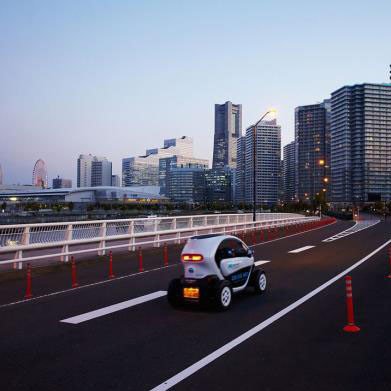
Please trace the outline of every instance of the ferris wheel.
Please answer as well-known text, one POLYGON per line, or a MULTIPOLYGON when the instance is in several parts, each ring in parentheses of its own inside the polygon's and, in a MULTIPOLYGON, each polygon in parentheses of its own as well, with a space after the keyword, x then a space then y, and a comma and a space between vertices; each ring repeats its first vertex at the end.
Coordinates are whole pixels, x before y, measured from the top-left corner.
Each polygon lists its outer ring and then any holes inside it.
POLYGON ((41 159, 38 159, 34 166, 33 172, 32 181, 33 186, 35 186, 43 188, 47 188, 48 186, 48 179, 47 170, 45 162, 41 159))

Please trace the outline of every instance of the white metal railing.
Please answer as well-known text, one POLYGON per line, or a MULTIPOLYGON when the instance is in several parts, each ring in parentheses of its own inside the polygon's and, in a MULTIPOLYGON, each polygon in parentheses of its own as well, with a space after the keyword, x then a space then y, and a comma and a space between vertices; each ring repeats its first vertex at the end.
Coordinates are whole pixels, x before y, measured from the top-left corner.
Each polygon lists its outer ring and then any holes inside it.
POLYGON ((134 250, 136 246, 150 244, 158 246, 163 242, 178 242, 196 234, 210 232, 238 232, 245 231, 250 229, 295 224, 299 222, 317 220, 317 217, 305 217, 299 214, 287 213, 258 213, 256 222, 252 222, 252 214, 222 214, 168 217, 160 217, 136 219, 107 220, 82 222, 31 224, 0 226, 0 254, 13 253, 13 258, 0 261, 0 265, 18 262, 20 269, 23 262, 60 256, 63 261, 68 261, 69 255, 88 252, 97 252, 103 256, 108 249, 128 247, 129 250, 134 250), (26 251, 52 249, 50 254, 35 256, 23 256, 26 251), (96 244, 97 247, 70 251, 70 246, 96 244), (107 245, 109 241, 120 241, 125 242, 107 245))

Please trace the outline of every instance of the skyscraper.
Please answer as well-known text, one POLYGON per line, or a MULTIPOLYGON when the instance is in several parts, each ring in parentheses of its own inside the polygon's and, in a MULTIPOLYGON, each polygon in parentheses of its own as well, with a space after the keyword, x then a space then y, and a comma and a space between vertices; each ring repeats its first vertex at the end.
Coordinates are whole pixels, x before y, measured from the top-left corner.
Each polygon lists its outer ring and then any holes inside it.
POLYGON ((322 103, 296 107, 295 112, 295 131, 296 153, 296 193, 298 198, 303 201, 309 201, 323 193, 328 190, 330 159, 330 100, 326 100, 322 103))
POLYGON ((94 157, 91 167, 91 187, 102 186, 112 186, 112 163, 102 156, 102 158, 94 157))
POLYGON ((351 203, 381 200, 386 201, 391 201, 391 84, 375 84, 366 83, 358 85, 344 86, 331 94, 331 197, 333 202, 342 202, 351 203))
POLYGON ((91 172, 92 162, 94 157, 91 154, 87 155, 81 154, 83 155, 80 155, 77 161, 77 187, 90 187, 91 185, 91 172))
POLYGON ((206 198, 206 190, 204 169, 199 167, 188 167, 186 168, 171 168, 168 180, 169 181, 168 188, 168 195, 171 201, 181 203, 204 203, 206 198))
POLYGON ((159 158, 170 157, 175 155, 189 157, 193 157, 193 140, 189 137, 183 136, 176 139, 170 139, 164 140, 164 148, 159 148, 147 149, 145 155, 126 158, 122 159, 122 186, 157 186, 159 183, 159 158))
POLYGON ((77 161, 77 187, 111 186, 112 164, 107 158, 103 157, 94 156, 90 154, 88 155, 80 155, 77 161))
POLYGON ((245 179, 246 167, 245 163, 246 153, 246 136, 240 136, 237 141, 237 165, 235 175, 235 197, 234 202, 237 204, 241 203, 245 203, 245 179))
MULTIPOLYGON (((281 164, 281 128, 275 119, 270 121, 263 121, 257 126, 256 137, 256 159, 255 163, 256 175, 256 201, 257 205, 267 205, 271 206, 277 204, 279 193, 279 179, 281 164)), ((246 130, 245 141, 246 139, 245 154, 245 201, 249 204, 253 202, 253 169, 254 165, 253 150, 253 125, 246 130)))
POLYGON ((169 174, 171 169, 176 168, 200 168, 207 169, 209 165, 208 159, 201 159, 197 158, 176 155, 168 157, 159 158, 159 177, 160 195, 167 195, 169 192, 169 174))
POLYGON ((292 142, 284 146, 283 151, 283 200, 286 202, 291 202, 295 200, 295 176, 296 172, 295 165, 296 158, 295 157, 295 152, 296 148, 295 141, 292 142))
POLYGON ((32 185, 37 187, 46 188, 48 187, 48 176, 47 171, 46 164, 42 159, 38 159, 35 164, 33 169, 32 180, 32 185))
POLYGON ((229 101, 223 104, 215 104, 215 128, 214 139, 213 162, 213 168, 223 168, 227 166, 231 168, 236 168, 237 140, 242 135, 242 107, 240 104, 236 105, 229 101))
POLYGON ((3 174, 2 167, 0 164, 0 185, 4 184, 3 183, 3 174))

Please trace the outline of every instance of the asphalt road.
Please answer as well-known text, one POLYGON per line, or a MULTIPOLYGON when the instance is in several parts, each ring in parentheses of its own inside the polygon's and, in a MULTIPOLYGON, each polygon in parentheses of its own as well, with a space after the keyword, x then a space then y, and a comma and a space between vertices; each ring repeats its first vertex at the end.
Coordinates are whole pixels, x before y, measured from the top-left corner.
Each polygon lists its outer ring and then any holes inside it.
MULTIPOLYGON (((264 244, 255 247, 257 260, 271 260, 264 265, 269 281, 268 292, 261 296, 246 293, 236 296, 232 308, 224 313, 193 309, 173 310, 162 297, 77 324, 64 323, 59 321, 81 314, 166 289, 169 281, 180 274, 180 266, 174 263, 181 248, 170 248, 170 267, 162 267, 161 249, 156 249, 156 254, 148 253, 148 273, 136 274, 137 262, 124 259, 115 263, 118 273, 124 278, 43 297, 27 302, 0 307, 0 390, 149 390, 178 375, 181 381, 172 388, 180 390, 312 390, 391 390, 391 356, 389 331, 391 327, 390 307, 391 297, 391 280, 386 278, 389 271, 386 246, 348 274, 352 275, 356 321, 362 330, 355 335, 341 331, 346 322, 344 281, 342 277, 281 317, 280 312, 385 244, 391 237, 391 224, 382 222, 370 228, 328 243, 321 241, 351 226, 350 222, 338 222, 327 227, 264 244), (230 342, 266 321, 271 323, 230 349, 230 342), (315 246, 297 253, 288 253, 306 246, 315 246), (219 356, 219 349, 227 346, 225 354, 219 356), (192 373, 181 372, 190 366, 192 373)), ((37 275, 33 281, 34 295, 53 293, 69 286, 69 275, 64 271, 37 275)), ((24 282, 17 278, 0 282, 0 295, 3 305, 18 298, 24 282)), ((84 268, 80 265, 80 280, 93 283, 107 272, 107 265, 97 261, 84 268)))

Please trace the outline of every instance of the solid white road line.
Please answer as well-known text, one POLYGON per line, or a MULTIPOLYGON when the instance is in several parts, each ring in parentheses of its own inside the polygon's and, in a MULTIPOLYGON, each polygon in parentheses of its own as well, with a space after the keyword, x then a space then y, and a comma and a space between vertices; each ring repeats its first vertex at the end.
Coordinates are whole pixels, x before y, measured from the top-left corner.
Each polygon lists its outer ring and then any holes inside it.
POLYGON ((77 324, 106 315, 131 307, 159 298, 163 296, 166 296, 167 292, 165 291, 158 291, 153 293, 112 305, 96 310, 89 312, 76 316, 62 320, 60 322, 73 324, 77 324))
POLYGON ((294 254, 302 252, 315 247, 316 246, 308 245, 310 246, 305 246, 294 250, 287 252, 290 253, 294 254))
POLYGON ((274 315, 252 328, 246 332, 192 365, 162 383, 151 390, 152 391, 162 391, 167 390, 198 371, 223 355, 261 331, 268 326, 284 316, 310 299, 359 266, 391 243, 391 240, 388 241, 360 260, 328 281, 274 315))
POLYGON ((270 260, 261 260, 254 262, 255 267, 256 266, 259 266, 263 264, 265 264, 271 262, 270 260))

